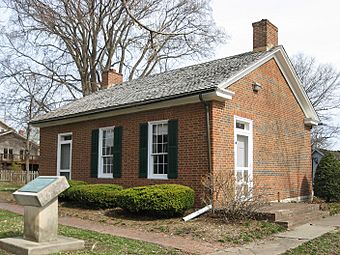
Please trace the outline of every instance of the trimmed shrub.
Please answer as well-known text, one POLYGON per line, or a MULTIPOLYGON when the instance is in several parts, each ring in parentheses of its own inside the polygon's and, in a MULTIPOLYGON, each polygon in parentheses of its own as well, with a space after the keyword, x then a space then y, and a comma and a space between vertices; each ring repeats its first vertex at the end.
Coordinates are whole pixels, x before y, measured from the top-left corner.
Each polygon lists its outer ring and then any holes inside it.
POLYGON ((112 208, 117 207, 117 195, 122 188, 121 186, 113 184, 93 184, 91 185, 77 185, 73 187, 68 189, 67 195, 69 200, 77 202, 80 206, 94 208, 112 208))
POLYGON ((316 196, 324 199, 328 202, 333 201, 340 201, 340 161, 336 159, 335 155, 333 153, 329 153, 321 160, 316 171, 314 191, 316 196))
POLYGON ((81 185, 85 185, 88 183, 84 181, 70 180, 68 180, 68 182, 70 186, 70 187, 59 195, 59 199, 65 201, 65 200, 69 200, 69 191, 75 186, 81 185))
POLYGON ((193 207, 194 203, 194 199, 195 195, 193 190, 189 187, 180 185, 172 184, 163 184, 161 185, 156 185, 137 187, 126 189, 121 191, 118 195, 118 206, 127 211, 132 213, 145 214, 160 217, 170 217, 178 215, 182 215, 185 211, 193 207))

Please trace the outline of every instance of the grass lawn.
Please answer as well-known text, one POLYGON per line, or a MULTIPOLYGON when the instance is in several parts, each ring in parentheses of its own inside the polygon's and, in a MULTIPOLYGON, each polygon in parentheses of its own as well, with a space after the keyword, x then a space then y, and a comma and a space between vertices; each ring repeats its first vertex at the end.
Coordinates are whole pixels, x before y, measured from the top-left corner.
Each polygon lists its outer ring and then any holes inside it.
POLYGON ((337 232, 331 232, 323 235, 318 238, 315 239, 301 245, 294 249, 290 250, 283 254, 284 255, 298 255, 302 254, 317 255, 335 255, 340 254, 340 230, 335 231, 337 232))
POLYGON ((19 184, 15 184, 7 182, 0 182, 0 191, 5 192, 13 192, 23 185, 19 184))
MULTIPOLYGON (((116 254, 137 254, 146 255, 150 254, 179 255, 186 254, 173 249, 167 249, 160 246, 143 242, 114 236, 91 231, 87 231, 75 228, 63 226, 59 226, 59 234, 66 236, 77 238, 85 240, 85 249, 83 250, 71 252, 64 252, 59 254, 105 254, 109 255, 116 254)), ((0 238, 22 236, 23 227, 22 220, 22 216, 6 211, 0 209, 0 238)), ((2 250, 0 250, 0 254, 9 254, 2 250)))

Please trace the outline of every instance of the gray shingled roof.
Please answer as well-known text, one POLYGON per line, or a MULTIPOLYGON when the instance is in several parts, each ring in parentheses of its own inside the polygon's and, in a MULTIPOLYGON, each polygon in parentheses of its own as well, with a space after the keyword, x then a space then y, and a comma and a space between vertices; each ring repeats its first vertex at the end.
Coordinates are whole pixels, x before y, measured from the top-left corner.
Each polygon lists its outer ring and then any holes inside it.
POLYGON ((216 89, 218 85, 235 75, 257 61, 271 53, 273 50, 262 52, 249 52, 200 64, 189 66, 158 74, 121 83, 114 86, 108 89, 99 91, 83 98, 77 100, 60 108, 35 118, 31 123, 38 123, 67 118, 82 115, 118 109, 126 107, 160 101, 183 96, 195 94, 206 91, 211 91, 216 89))

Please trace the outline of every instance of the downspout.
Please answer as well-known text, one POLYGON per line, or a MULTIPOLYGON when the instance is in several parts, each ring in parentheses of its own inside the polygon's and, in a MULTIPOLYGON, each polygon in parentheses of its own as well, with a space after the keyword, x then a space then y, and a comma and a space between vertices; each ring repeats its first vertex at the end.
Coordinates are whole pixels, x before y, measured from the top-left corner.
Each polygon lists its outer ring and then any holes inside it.
MULTIPOLYGON (((203 98, 202 94, 199 94, 199 98, 202 103, 203 103, 205 107, 206 125, 207 144, 208 152, 208 170, 211 175, 212 170, 211 151, 211 144, 210 125, 210 108, 208 103, 203 98)), ((212 209, 213 208, 212 204, 210 204, 202 208, 197 211, 190 214, 184 217, 183 216, 183 221, 188 221, 194 218, 199 216, 204 213, 212 209)), ((211 199, 213 199, 213 194, 209 194, 211 195, 211 199)))
POLYGON ((210 110, 209 103, 206 103, 208 102, 204 100, 202 94, 200 94, 199 97, 200 101, 204 104, 205 108, 206 126, 207 143, 208 153, 208 169, 210 174, 212 172, 212 168, 211 151, 211 142, 210 125, 210 110))

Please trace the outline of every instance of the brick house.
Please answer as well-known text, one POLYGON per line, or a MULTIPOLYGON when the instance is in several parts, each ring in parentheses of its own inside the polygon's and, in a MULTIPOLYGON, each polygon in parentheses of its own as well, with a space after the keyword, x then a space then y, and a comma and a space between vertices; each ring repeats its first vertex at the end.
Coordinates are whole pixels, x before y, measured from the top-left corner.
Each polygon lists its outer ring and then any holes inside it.
POLYGON ((196 65, 186 67, 122 83, 122 76, 111 69, 103 74, 102 90, 71 103, 61 108, 34 119, 31 123, 40 128, 41 158, 40 175, 64 175, 71 179, 82 180, 92 183, 116 183, 125 187, 166 183, 175 183, 187 185, 195 189, 198 199, 202 191, 201 179, 205 174, 231 171, 236 177, 236 185, 253 186, 255 178, 261 179, 261 190, 269 200, 277 200, 278 196, 284 201, 308 199, 311 195, 311 185, 312 181, 310 131, 313 125, 317 125, 319 119, 299 81, 290 61, 283 47, 278 45, 278 29, 266 19, 253 24, 253 51, 196 65))

